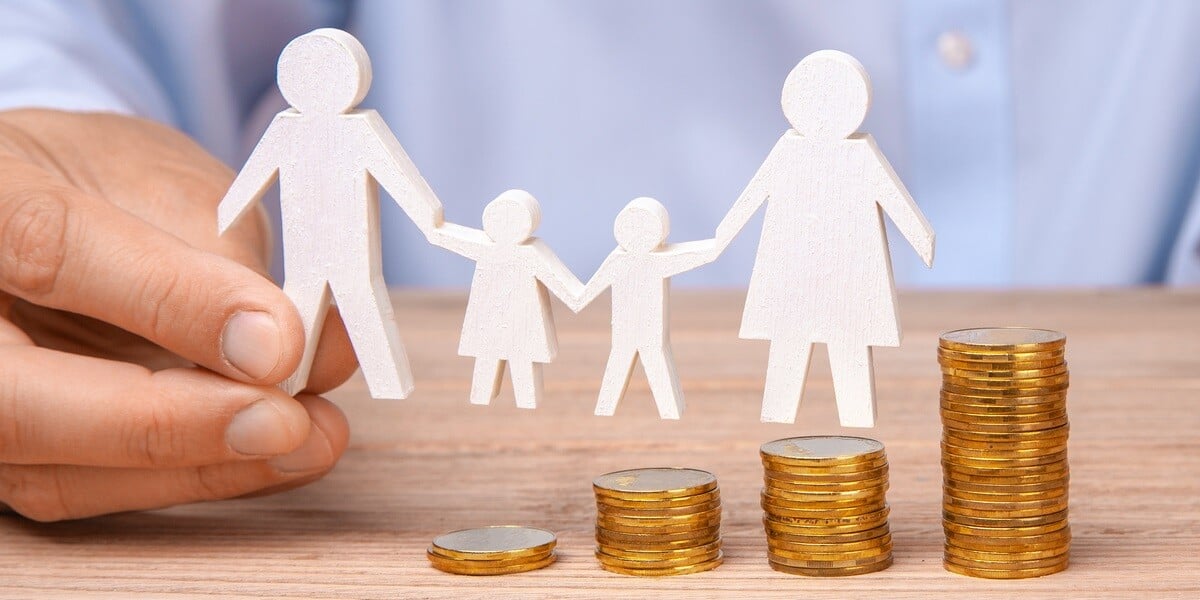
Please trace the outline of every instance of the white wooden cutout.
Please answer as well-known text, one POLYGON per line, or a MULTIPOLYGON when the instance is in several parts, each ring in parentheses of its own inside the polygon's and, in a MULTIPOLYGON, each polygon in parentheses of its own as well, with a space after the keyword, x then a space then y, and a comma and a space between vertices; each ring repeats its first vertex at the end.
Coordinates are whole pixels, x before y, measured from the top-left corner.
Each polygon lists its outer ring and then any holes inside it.
POLYGON ((583 285, 542 241, 532 236, 540 221, 540 209, 536 200, 524 190, 508 190, 484 207, 482 231, 446 222, 429 233, 430 242, 476 262, 458 351, 460 355, 475 358, 470 400, 472 404, 485 405, 498 395, 505 368, 509 369, 517 407, 534 409, 543 397, 542 366, 553 361, 557 354, 557 337, 547 289, 567 303, 582 295, 583 285))
POLYGON ((768 204, 744 310, 740 338, 771 341, 761 417, 764 422, 793 422, 803 393, 813 343, 827 344, 841 425, 849 427, 873 427, 876 415, 871 346, 899 346, 901 338, 897 315, 895 287, 882 214, 886 213, 928 266, 933 264, 935 236, 933 230, 869 134, 856 132, 870 107, 871 87, 867 72, 855 58, 839 51, 825 50, 808 55, 791 71, 783 87, 782 108, 791 124, 718 227, 717 240, 723 250, 763 203, 768 204))
POLYGON ((355 109, 368 92, 372 76, 369 59, 362 45, 351 34, 335 29, 319 29, 295 39, 283 50, 278 63, 278 86, 291 108, 277 114, 218 208, 219 233, 227 231, 279 179, 285 265, 284 290, 300 312, 306 336, 304 355, 298 369, 280 386, 292 395, 305 388, 331 298, 336 302, 373 398, 402 400, 414 389, 409 363, 396 323, 381 269, 378 186, 382 185, 425 235, 442 223, 442 205, 376 111, 355 109))
POLYGON ((619 245, 606 259, 585 287, 583 295, 568 306, 578 312, 607 288, 612 288, 612 346, 595 411, 596 415, 611 416, 625 393, 637 360, 642 362, 660 417, 664 419, 679 419, 686 404, 675 369, 669 333, 669 277, 713 261, 719 255, 715 240, 666 245, 669 229, 669 217, 664 207, 653 198, 636 198, 619 213, 614 225, 614 235, 619 245))

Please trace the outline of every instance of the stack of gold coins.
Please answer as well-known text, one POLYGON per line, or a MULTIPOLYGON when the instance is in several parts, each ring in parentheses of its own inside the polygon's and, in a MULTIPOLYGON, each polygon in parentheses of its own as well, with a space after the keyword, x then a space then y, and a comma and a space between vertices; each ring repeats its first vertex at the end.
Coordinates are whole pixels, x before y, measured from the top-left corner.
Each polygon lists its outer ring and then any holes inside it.
POLYGON ((536 528, 517 526, 493 526, 451 532, 436 538, 427 552, 427 557, 435 568, 450 573, 466 575, 501 575, 536 570, 547 566, 555 561, 556 536, 552 532, 536 528))
POLYGON ((720 495, 716 477, 702 470, 675 468, 646 468, 614 472, 596 478, 593 482, 597 505, 596 556, 604 569, 625 575, 654 576, 681 575, 709 570, 722 563, 720 531, 721 512, 720 495))
POLYGON ((888 467, 883 445, 872 439, 838 436, 813 436, 777 440, 761 445, 760 452, 765 471, 761 502, 765 513, 763 521, 768 541, 768 559, 772 569, 786 573, 813 576, 845 576, 881 571, 892 564, 892 545, 885 494, 888 487, 888 467))
POLYGON ((1067 568, 1071 535, 1067 520, 1069 475, 1067 457, 1068 424, 1066 406, 1068 382, 1064 335, 1053 331, 1018 328, 983 328, 948 332, 941 336, 938 353, 943 379, 940 404, 943 425, 942 458, 944 477, 943 525, 946 534, 944 564, 948 571, 977 577, 1009 579, 1043 576, 1067 568))

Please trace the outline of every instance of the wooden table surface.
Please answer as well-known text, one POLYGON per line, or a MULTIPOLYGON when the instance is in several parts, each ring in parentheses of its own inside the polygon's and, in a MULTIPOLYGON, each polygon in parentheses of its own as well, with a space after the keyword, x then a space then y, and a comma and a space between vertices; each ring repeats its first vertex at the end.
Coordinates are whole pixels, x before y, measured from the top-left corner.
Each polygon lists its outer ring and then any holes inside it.
POLYGON ((902 295, 903 348, 876 350, 879 426, 871 431, 838 428, 825 353, 817 352, 805 402, 795 426, 757 422, 767 344, 737 339, 741 293, 676 293, 672 336, 689 407, 681 422, 658 421, 640 369, 615 418, 591 415, 608 345, 607 307, 597 306, 576 317, 559 310, 560 359, 546 369, 547 401, 535 411, 515 409, 508 390, 490 408, 467 404, 470 361, 455 354, 465 299, 460 294, 395 294, 397 313, 417 378, 418 391, 405 402, 371 401, 358 378, 331 395, 348 413, 354 434, 350 448, 335 472, 317 484, 288 494, 51 525, 34 524, 12 516, 0 518, 0 596, 88 598, 243 596, 313 598, 479 597, 495 598, 844 597, 925 598, 940 592, 968 598, 1140 596, 1147 598, 1200 596, 1200 293, 1140 290, 1101 292, 923 293, 902 295), (1070 367, 1072 564, 1067 572, 1035 580, 991 581, 952 575, 941 567, 937 334, 943 330, 993 324, 1042 326, 1067 332, 1070 367), (881 573, 847 578, 815 579, 777 574, 768 568, 758 500, 762 474, 756 448, 771 438, 820 433, 866 434, 885 442, 890 460, 895 566, 881 573), (663 465, 697 467, 715 472, 723 490, 726 563, 712 573, 660 579, 624 577, 601 571, 592 555, 593 476, 616 469, 663 465), (457 528, 502 523, 530 524, 558 531, 560 560, 550 568, 528 574, 483 578, 446 575, 429 567, 423 552, 435 535, 457 528))

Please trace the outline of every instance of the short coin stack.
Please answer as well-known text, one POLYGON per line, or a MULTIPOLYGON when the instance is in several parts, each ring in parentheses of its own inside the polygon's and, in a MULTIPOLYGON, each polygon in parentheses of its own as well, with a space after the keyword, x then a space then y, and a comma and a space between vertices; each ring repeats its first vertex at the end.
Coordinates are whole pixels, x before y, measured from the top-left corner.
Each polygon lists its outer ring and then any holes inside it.
POLYGON ((881 571, 892 564, 892 545, 885 494, 888 487, 888 466, 883 444, 872 439, 838 436, 813 436, 777 440, 761 445, 760 452, 765 472, 761 503, 765 513, 763 520, 768 542, 768 558, 772 569, 786 573, 813 576, 847 576, 881 571))
POLYGON ((427 557, 435 568, 450 573, 466 575, 501 575, 536 570, 549 565, 555 561, 556 536, 552 532, 536 528, 517 526, 493 526, 451 532, 436 538, 427 552, 427 557))
POLYGON ((696 573, 714 568, 722 562, 720 531, 721 513, 720 494, 716 478, 710 473, 701 470, 677 468, 647 468, 614 472, 596 478, 593 482, 597 505, 596 556, 604 569, 621 574, 644 576, 663 576, 696 573))
POLYGON ((946 570, 975 577, 1006 579, 1035 577, 1059 572, 1067 568, 1071 535, 1067 520, 1069 472, 1067 458, 1068 424, 1066 406, 1068 375, 1064 354, 1066 338, 1058 332, 1021 328, 987 328, 947 332, 940 339, 938 354, 944 381, 939 401, 943 425, 942 460, 944 479, 943 523, 946 536, 944 562, 946 570))

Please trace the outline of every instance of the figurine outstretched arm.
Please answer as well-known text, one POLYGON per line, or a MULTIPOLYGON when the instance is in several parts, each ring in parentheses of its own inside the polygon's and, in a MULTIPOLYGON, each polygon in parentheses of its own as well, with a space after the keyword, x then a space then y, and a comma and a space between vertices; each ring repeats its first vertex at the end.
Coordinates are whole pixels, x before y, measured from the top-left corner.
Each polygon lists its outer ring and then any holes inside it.
POLYGON ((363 151, 367 161, 367 170, 408 216, 427 237, 444 222, 443 209, 441 202, 381 117, 375 111, 363 111, 362 116, 368 125, 369 137, 363 151))
POLYGON ((784 138, 781 138, 774 147, 721 222, 717 228, 715 237, 718 253, 723 252, 751 218, 767 200, 770 192, 770 183, 774 176, 777 164, 780 160, 784 138))
POLYGON ((869 145, 875 156, 874 168, 869 171, 870 188, 878 203, 896 225, 898 229, 919 255, 927 267, 931 267, 934 259, 935 249, 935 232, 885 157, 876 145, 873 138, 867 137, 869 145))
POLYGON ((535 257, 534 272, 538 280, 544 284, 549 291, 569 306, 578 301, 583 294, 584 286, 572 272, 542 240, 534 238, 526 243, 533 248, 535 257))
POLYGON ((274 118, 219 204, 218 209, 218 235, 222 235, 239 220, 263 195, 277 181, 279 169, 278 153, 285 151, 286 144, 287 114, 285 110, 274 118))

